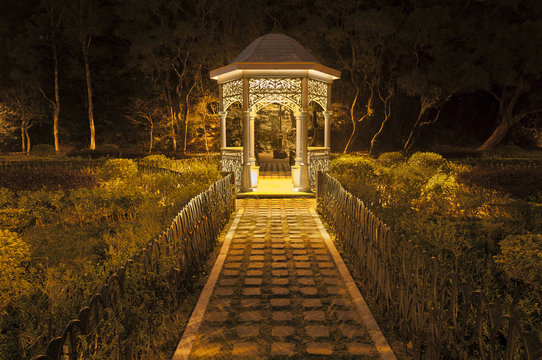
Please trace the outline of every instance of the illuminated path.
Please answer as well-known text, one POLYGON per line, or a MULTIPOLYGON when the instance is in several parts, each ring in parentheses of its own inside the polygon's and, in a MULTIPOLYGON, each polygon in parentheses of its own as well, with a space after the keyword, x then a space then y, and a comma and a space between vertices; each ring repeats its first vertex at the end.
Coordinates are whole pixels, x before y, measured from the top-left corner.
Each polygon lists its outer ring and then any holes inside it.
POLYGON ((298 198, 276 198, 272 199, 237 199, 237 214, 227 231, 221 251, 175 353, 174 360, 197 358, 267 358, 325 356, 335 359, 346 358, 396 359, 330 239, 314 209, 314 199, 298 198))

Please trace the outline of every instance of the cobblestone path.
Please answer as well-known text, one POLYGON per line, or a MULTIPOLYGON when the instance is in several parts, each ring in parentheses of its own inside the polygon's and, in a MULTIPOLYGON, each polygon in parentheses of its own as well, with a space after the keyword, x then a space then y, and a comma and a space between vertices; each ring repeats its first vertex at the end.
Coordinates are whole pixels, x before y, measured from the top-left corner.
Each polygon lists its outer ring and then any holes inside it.
POLYGON ((394 359, 393 355, 375 323, 369 323, 369 331, 364 316, 354 304, 357 300, 350 290, 342 273, 334 260, 333 250, 328 249, 322 227, 314 211, 314 199, 295 198, 291 199, 241 199, 237 201, 239 211, 222 249, 223 266, 212 281, 213 273, 208 282, 215 281, 216 286, 207 290, 208 294, 212 293, 207 303, 198 304, 173 359, 195 358, 301 358, 327 356, 334 359, 362 358, 373 359, 379 358, 394 359), (380 341, 378 349, 375 345, 375 337, 380 341))

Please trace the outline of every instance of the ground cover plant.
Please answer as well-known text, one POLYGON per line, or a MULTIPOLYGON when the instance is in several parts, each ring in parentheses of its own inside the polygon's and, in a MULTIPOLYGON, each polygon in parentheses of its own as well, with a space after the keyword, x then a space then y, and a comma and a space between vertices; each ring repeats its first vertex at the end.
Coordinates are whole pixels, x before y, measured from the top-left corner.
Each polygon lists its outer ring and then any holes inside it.
MULTIPOLYGON (((53 164, 29 167, 19 166, 0 166, 0 289, 0 359, 25 359, 44 351, 47 341, 60 334, 67 321, 73 318, 110 272, 114 270, 168 226, 174 217, 189 200, 220 177, 215 160, 211 158, 200 158, 183 165, 162 156, 142 159, 141 164, 154 164, 158 158, 162 167, 178 170, 181 173, 140 171, 134 160, 116 159, 107 160, 99 166, 78 169, 68 168, 53 164)), ((147 309, 142 315, 164 310, 164 304, 154 301, 152 296, 140 289, 136 295, 143 300, 141 306, 147 309)), ((154 326, 160 327, 166 319, 156 317, 154 326)), ((154 286, 153 292, 163 289, 167 284, 154 286)), ((148 331, 148 328, 135 327, 139 331, 148 331)), ((132 336, 142 337, 136 330, 132 336)))
POLYGON ((532 329, 542 335, 542 221, 542 169, 534 167, 485 167, 468 166, 449 161, 434 153, 416 153, 407 158, 400 153, 384 153, 377 159, 364 156, 340 156, 331 162, 331 174, 339 180, 345 188, 363 200, 365 204, 396 232, 411 239, 459 274, 465 280, 484 291, 490 299, 502 305, 505 311, 518 317, 527 330, 532 329))

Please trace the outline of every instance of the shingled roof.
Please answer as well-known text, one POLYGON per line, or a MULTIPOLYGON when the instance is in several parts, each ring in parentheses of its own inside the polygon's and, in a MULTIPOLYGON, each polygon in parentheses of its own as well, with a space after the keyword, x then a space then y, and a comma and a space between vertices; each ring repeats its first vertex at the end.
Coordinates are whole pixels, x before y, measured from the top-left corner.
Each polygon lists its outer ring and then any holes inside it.
POLYGON ((312 55, 296 40, 286 35, 282 34, 271 33, 260 37, 255 40, 242 51, 232 63, 248 62, 253 63, 261 62, 266 63, 297 62, 306 62, 319 63, 317 59, 312 55))
POLYGON ((340 71, 328 67, 322 64, 312 55, 297 41, 287 35, 272 33, 260 37, 255 40, 246 47, 232 63, 217 69, 210 71, 210 77, 221 82, 239 78, 247 75, 252 76, 256 74, 266 76, 288 75, 292 76, 296 71, 298 76, 308 76, 329 82, 340 78, 340 71))

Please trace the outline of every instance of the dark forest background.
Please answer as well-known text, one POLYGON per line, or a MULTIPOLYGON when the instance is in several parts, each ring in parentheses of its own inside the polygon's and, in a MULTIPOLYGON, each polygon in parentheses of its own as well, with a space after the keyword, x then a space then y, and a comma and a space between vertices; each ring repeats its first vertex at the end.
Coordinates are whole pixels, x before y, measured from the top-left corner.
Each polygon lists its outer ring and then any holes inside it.
POLYGON ((501 144, 535 147, 540 140, 542 101, 540 88, 542 69, 542 3, 538 0, 405 0, 355 1, 317 0, 312 2, 285 0, 197 0, 183 1, 161 0, 21 0, 0 2, 0 151, 29 151, 34 144, 49 144, 59 150, 129 147, 135 151, 173 152, 218 150, 217 83, 209 79, 209 71, 228 64, 253 40, 269 32, 284 33, 296 39, 324 64, 342 71, 342 79, 333 84, 333 151, 360 150, 376 153, 389 150, 462 146, 489 149, 501 144))

